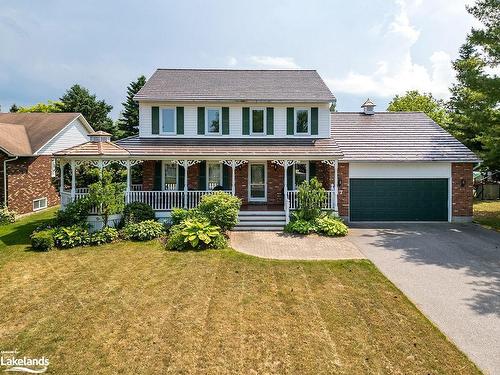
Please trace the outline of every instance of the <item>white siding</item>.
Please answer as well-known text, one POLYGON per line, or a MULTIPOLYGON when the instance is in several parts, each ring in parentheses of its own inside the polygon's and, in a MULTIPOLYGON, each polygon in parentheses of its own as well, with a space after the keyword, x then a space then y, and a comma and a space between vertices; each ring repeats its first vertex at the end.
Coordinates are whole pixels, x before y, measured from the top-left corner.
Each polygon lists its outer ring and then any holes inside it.
POLYGON ((223 137, 250 137, 247 135, 242 135, 242 107, 274 107, 274 137, 295 137, 286 135, 286 107, 318 107, 318 135, 310 137, 319 138, 330 138, 330 118, 329 105, 325 103, 247 103, 243 104, 239 103, 214 103, 202 102, 198 103, 188 102, 163 103, 141 102, 139 105, 139 135, 142 137, 182 137, 182 135, 151 135, 151 107, 156 106, 160 107, 165 106, 179 106, 184 107, 184 133, 183 137, 205 137, 197 135, 197 107, 229 107, 230 134, 223 137))
POLYGON ((50 155, 58 151, 78 145, 87 142, 89 133, 87 129, 81 122, 79 119, 75 119, 74 121, 69 124, 58 134, 38 151, 36 155, 50 155))
POLYGON ((352 178, 451 178, 451 163, 441 162, 403 163, 380 163, 349 163, 349 177, 352 178))

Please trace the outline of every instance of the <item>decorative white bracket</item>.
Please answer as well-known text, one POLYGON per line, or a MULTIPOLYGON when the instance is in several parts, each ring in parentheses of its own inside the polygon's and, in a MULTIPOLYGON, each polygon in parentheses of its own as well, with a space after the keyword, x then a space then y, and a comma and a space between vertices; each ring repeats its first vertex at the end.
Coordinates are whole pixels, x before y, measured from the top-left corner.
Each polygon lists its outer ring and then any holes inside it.
POLYGON ((337 160, 322 160, 321 162, 330 166, 335 166, 337 162, 337 160))
POLYGON ((128 164, 131 167, 138 164, 142 162, 143 161, 137 160, 117 160, 116 162, 121 165, 127 167, 128 164))
POLYGON ((280 166, 284 167, 288 167, 301 162, 302 161, 296 160, 272 160, 272 164, 273 163, 280 166))
POLYGON ((246 160, 220 160, 219 163, 221 163, 233 168, 239 167, 240 166, 249 162, 246 160))
POLYGON ((187 167, 189 167, 200 162, 200 160, 174 160, 171 162, 176 163, 180 166, 187 167))

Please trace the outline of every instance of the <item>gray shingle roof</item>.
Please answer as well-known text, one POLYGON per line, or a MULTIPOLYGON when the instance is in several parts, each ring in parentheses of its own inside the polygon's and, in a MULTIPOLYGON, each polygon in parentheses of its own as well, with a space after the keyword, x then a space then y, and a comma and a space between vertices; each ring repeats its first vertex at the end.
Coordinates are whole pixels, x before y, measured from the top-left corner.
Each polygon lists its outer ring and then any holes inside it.
POLYGON ((373 115, 365 115, 361 113, 338 112, 331 114, 332 136, 337 143, 344 155, 344 160, 357 161, 449 161, 480 162, 475 154, 438 125, 426 115, 420 112, 377 112, 373 115))
POLYGON ((328 102, 335 100, 333 95, 319 75, 315 70, 233 70, 211 69, 158 69, 135 96, 134 100, 185 101, 211 101, 240 100, 257 101, 328 102))

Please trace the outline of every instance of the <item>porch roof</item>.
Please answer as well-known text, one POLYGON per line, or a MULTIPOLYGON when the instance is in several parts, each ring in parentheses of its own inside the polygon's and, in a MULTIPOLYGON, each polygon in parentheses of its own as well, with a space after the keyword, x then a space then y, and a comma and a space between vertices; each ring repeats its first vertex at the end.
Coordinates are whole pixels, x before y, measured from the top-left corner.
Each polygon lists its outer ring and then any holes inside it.
POLYGON ((234 138, 141 138, 134 136, 117 141, 116 145, 128 151, 131 157, 151 158, 158 157, 172 157, 179 158, 183 157, 232 158, 246 158, 250 159, 267 158, 282 158, 286 157, 308 159, 337 159, 344 156, 333 139, 318 139, 302 138, 296 139, 264 138, 260 139, 234 138))

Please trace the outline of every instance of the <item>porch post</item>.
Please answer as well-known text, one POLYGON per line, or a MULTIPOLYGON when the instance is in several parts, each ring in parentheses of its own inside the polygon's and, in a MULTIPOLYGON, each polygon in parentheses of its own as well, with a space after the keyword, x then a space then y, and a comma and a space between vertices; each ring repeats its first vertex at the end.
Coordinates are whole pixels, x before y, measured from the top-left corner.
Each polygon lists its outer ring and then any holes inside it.
POLYGON ((60 193, 63 193, 64 191, 64 169, 65 163, 61 160, 59 160, 60 174, 60 193))
POLYGON ((338 160, 335 160, 334 165, 334 195, 335 193, 334 200, 334 212, 335 210, 338 214, 338 160))
POLYGON ((125 204, 128 204, 129 202, 129 193, 131 190, 131 167, 130 160, 127 160, 126 164, 127 174, 127 186, 125 194, 125 204))
MULTIPOLYGON (((287 194, 287 176, 288 160, 284 160, 283 162, 284 174, 284 201, 285 205, 288 205, 287 200, 288 199, 287 194)), ((287 209, 287 207, 284 208, 287 209)))
POLYGON ((71 160, 71 169, 72 173, 71 188, 71 193, 72 201, 76 200, 75 199, 76 191, 76 167, 75 160, 71 160))
POLYGON ((232 170, 232 178, 231 183, 232 181, 232 186, 231 191, 232 189, 232 195, 235 196, 235 162, 236 164, 235 160, 232 160, 231 164, 232 170))
POLYGON ((183 161, 184 169, 184 208, 187 209, 188 207, 187 197, 188 187, 188 170, 187 172, 188 166, 188 161, 186 160, 183 161))

